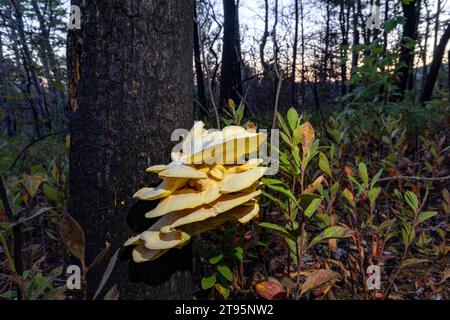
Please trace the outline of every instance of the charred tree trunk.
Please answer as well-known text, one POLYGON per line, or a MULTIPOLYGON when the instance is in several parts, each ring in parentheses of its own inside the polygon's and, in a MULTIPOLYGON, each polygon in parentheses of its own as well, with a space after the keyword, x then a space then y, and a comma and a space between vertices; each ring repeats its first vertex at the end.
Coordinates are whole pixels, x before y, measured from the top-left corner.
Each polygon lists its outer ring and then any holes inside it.
MULTIPOLYGON (((142 214, 149 209, 147 202, 135 204, 131 196, 141 187, 155 183, 155 178, 145 173, 145 168, 152 164, 169 163, 172 144, 169 140, 173 130, 177 128, 190 128, 193 120, 192 93, 193 77, 192 58, 193 42, 192 21, 194 16, 193 1, 112 0, 96 2, 92 1, 72 0, 72 4, 80 6, 82 15, 80 30, 70 30, 68 45, 68 60, 70 80, 71 130, 70 174, 70 212, 79 222, 85 231, 87 263, 91 261, 108 240, 114 248, 121 248, 126 238, 149 227, 148 219, 144 219, 142 214)), ((154 262, 139 264, 128 261, 118 261, 108 282, 107 290, 116 283, 121 299, 188 299, 192 297, 191 262, 191 248, 188 244, 181 250, 173 249, 154 262)), ((104 261, 88 273, 88 298, 96 290, 108 261, 104 261)), ((126 250, 122 255, 122 260, 127 259, 126 250)))
POLYGON ((423 102, 430 100, 432 93, 434 87, 439 73, 440 68, 442 64, 442 60, 444 55, 446 46, 450 38, 450 24, 448 24, 446 29, 440 40, 438 45, 435 51, 434 55, 426 81, 424 88, 421 95, 420 101, 423 102))
POLYGON ((238 15, 238 6, 235 0, 223 0, 224 18, 223 46, 222 55, 221 75, 220 86, 220 107, 225 106, 229 98, 233 99, 238 105, 242 91, 241 77, 240 54, 239 30, 238 15))

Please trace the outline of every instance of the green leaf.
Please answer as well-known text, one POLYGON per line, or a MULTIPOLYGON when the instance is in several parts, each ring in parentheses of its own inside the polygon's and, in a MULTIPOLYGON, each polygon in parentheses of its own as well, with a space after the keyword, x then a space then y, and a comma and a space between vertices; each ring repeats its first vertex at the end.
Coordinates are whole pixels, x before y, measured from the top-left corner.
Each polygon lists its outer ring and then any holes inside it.
POLYGON ((304 212, 305 216, 310 217, 312 216, 318 207, 321 203, 322 199, 318 198, 317 200, 317 198, 312 201, 304 212))
POLYGON ((230 293, 230 289, 227 287, 226 287, 219 283, 216 283, 215 286, 216 290, 221 294, 224 299, 227 299, 229 297, 230 293))
POLYGON ((43 188, 44 194, 46 198, 55 202, 58 201, 58 190, 55 188, 46 183, 43 188))
POLYGON ((368 175, 367 168, 365 164, 361 162, 358 166, 359 175, 365 185, 368 186, 369 184, 369 180, 368 175))
POLYGON ((381 175, 383 171, 383 169, 380 169, 372 179, 370 186, 370 188, 373 188, 378 181, 381 176, 381 175))
POLYGON ((326 156, 323 152, 320 152, 319 155, 319 168, 330 177, 332 177, 332 173, 328 160, 326 156))
POLYGON ((218 265, 216 268, 219 273, 227 280, 231 282, 232 282, 233 278, 232 272, 231 271, 228 266, 224 265, 218 265))
POLYGON ((212 275, 208 277, 203 277, 201 280, 201 286, 203 290, 206 290, 211 288, 215 285, 217 280, 215 275, 212 275))
POLYGON ((216 264, 222 260, 223 258, 223 254, 222 253, 215 256, 210 258, 209 261, 212 264, 216 264))
POLYGON ((280 192, 286 195, 297 203, 297 201, 295 197, 290 190, 286 184, 280 180, 276 179, 262 179, 263 184, 272 189, 280 192))
POLYGON ((354 232, 354 231, 348 228, 340 226, 331 226, 326 229, 313 239, 309 245, 309 247, 312 247, 317 244, 321 242, 329 239, 344 238, 351 237, 354 232))
POLYGON ((283 130, 283 132, 287 134, 290 138, 290 133, 288 128, 281 114, 279 113, 277 113, 277 118, 282 130, 283 130))
POLYGON ((276 224, 267 222, 262 222, 257 225, 263 228, 267 229, 274 232, 286 237, 293 238, 293 236, 284 228, 276 224))
POLYGON ((239 261, 243 261, 244 257, 244 255, 243 248, 239 246, 234 248, 234 257, 236 257, 239 261))
POLYGON ((342 191, 342 196, 353 208, 355 205, 355 200, 353 195, 351 191, 346 188, 342 191))
POLYGON ((287 117, 288 123, 291 129, 294 130, 297 126, 298 121, 298 117, 299 117, 297 112, 295 108, 290 108, 287 113, 287 117))
POLYGON ((369 190, 368 195, 369 200, 372 207, 374 206, 375 202, 381 191, 381 189, 380 187, 376 187, 369 190))
POLYGON ((418 218, 418 222, 423 222, 433 217, 439 213, 436 211, 425 211, 421 213, 418 218))
POLYGON ((229 98, 228 100, 228 104, 232 109, 233 111, 235 108, 235 103, 233 99, 229 98))
POLYGON ((411 191, 407 191, 404 195, 404 197, 407 203, 411 208, 413 211, 417 211, 419 204, 418 198, 417 197, 415 193, 411 191))

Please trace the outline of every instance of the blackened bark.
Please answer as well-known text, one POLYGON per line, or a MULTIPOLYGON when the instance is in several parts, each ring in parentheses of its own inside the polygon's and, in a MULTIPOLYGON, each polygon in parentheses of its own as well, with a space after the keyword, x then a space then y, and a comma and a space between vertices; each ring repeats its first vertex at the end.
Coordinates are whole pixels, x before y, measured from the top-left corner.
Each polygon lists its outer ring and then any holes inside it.
POLYGON ((400 79, 399 84, 399 94, 396 100, 402 100, 408 85, 409 78, 411 70, 413 66, 414 58, 414 46, 410 44, 410 40, 417 41, 417 29, 418 11, 417 0, 413 0, 408 3, 409 4, 402 2, 403 13, 406 19, 403 29, 401 44, 400 54, 399 59, 399 68, 397 69, 397 73, 400 79))
MULTIPOLYGON (((193 1, 145 0, 126 0, 94 1, 72 0, 72 4, 81 6, 81 30, 69 31, 68 55, 70 71, 71 125, 70 182, 70 212, 79 222, 85 231, 87 262, 91 261, 108 240, 114 248, 120 248, 128 237, 148 226, 148 220, 141 217, 151 203, 135 203, 131 197, 138 188, 154 184, 156 178, 143 172, 150 165, 170 162, 170 150, 174 143, 169 140, 175 128, 191 128, 193 119, 192 95, 193 1)), ((118 262, 105 288, 108 289, 116 283, 122 299, 190 299, 192 295, 191 264, 191 248, 188 244, 181 250, 174 249, 154 262, 141 264, 130 262, 118 262)), ((101 279, 107 263, 107 259, 88 273, 88 297, 92 297, 101 279)))
POLYGON ((194 22, 193 26, 194 30, 193 29, 194 45, 194 54, 195 68, 196 78, 197 92, 198 100, 201 106, 199 114, 204 117, 208 116, 205 111, 206 105, 206 99, 204 82, 204 78, 203 74, 201 56, 200 45, 199 28, 197 18, 196 1, 194 0, 194 22))
POLYGON ((440 40, 438 45, 435 51, 434 55, 426 81, 424 88, 421 95, 420 101, 423 102, 430 100, 432 93, 434 87, 438 76, 446 46, 450 38, 450 24, 448 24, 446 29, 440 40))
POLYGON ((242 91, 240 58, 239 24, 238 23, 238 8, 236 0, 223 0, 224 16, 223 48, 222 53, 221 79, 220 82, 220 107, 224 106, 229 98, 233 99, 238 105, 242 91))

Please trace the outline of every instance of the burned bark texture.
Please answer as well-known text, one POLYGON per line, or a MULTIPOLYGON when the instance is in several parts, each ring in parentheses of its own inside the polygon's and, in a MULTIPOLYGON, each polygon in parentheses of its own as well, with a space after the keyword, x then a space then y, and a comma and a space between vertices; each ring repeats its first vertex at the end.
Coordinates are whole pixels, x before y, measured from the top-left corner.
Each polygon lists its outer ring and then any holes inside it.
MULTIPOLYGON (((192 91, 193 1, 141 0, 81 1, 72 0, 72 4, 81 6, 81 29, 69 31, 68 48, 71 118, 70 187, 70 212, 79 222, 85 231, 87 263, 91 262, 108 240, 113 246, 108 258, 88 272, 88 299, 94 293, 102 277, 109 259, 117 248, 121 247, 126 239, 148 226, 149 222, 142 218, 150 203, 136 203, 131 197, 139 188, 157 183, 157 178, 143 172, 150 165, 170 162, 170 151, 174 144, 170 139, 173 130, 177 128, 190 128, 193 120, 192 91)), ((191 248, 188 244, 183 250, 174 249, 160 259, 150 263, 139 264, 121 261, 117 263, 101 296, 116 283, 121 299, 188 299, 192 298, 191 265, 191 248)), ((122 260, 128 258, 124 252, 122 260)))

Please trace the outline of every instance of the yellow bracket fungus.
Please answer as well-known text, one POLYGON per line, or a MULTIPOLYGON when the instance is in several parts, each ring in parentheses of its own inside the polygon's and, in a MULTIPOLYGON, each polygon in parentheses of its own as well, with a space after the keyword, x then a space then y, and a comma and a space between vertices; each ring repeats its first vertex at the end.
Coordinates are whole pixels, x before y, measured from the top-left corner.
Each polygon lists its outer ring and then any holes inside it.
POLYGON ((144 215, 148 218, 160 217, 158 221, 147 230, 127 240, 124 246, 134 246, 132 255, 134 262, 143 262, 157 259, 171 248, 181 248, 194 236, 206 231, 214 229, 228 221, 246 223, 259 214, 257 198, 262 192, 258 189, 259 181, 268 168, 260 167, 262 159, 253 158, 245 160, 246 156, 255 153, 266 139, 266 135, 237 126, 226 127, 221 131, 205 130, 203 122, 195 122, 193 128, 178 146, 177 152, 172 152, 172 163, 165 165, 155 165, 147 168, 146 172, 158 174, 162 181, 160 185, 155 188, 144 187, 134 194, 134 198, 140 200, 160 200, 155 208, 144 215))

